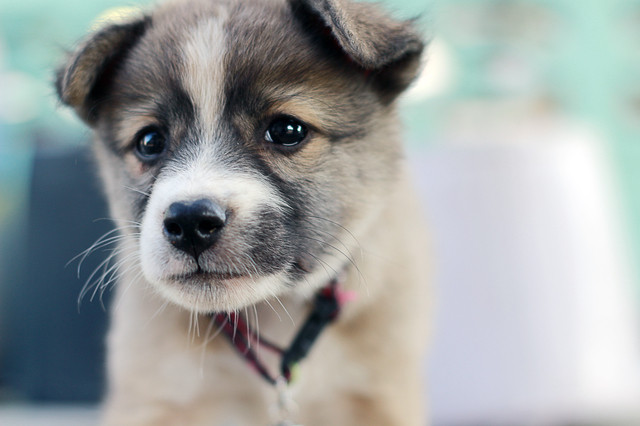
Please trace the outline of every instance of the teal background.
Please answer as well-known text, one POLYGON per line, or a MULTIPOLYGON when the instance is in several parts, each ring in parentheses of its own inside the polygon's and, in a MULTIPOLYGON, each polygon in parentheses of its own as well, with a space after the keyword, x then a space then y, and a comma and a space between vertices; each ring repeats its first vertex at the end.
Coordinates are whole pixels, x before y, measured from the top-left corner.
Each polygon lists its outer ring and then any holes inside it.
MULTIPOLYGON (((516 121, 529 114, 568 120, 581 126, 602 141, 604 162, 612 165, 614 199, 620 203, 621 215, 618 225, 630 243, 630 258, 640 301, 640 0, 384 0, 399 17, 418 17, 418 24, 437 49, 426 68, 427 79, 433 77, 436 81, 426 94, 404 100, 401 104, 409 153, 417 158, 432 147, 451 143, 451 135, 457 131, 459 112, 472 105, 492 111, 495 121, 516 121)), ((53 85, 54 70, 64 57, 64 53, 92 28, 96 18, 109 8, 135 6, 138 2, 117 0, 0 0, 0 300, 5 286, 3 274, 11 252, 23 250, 18 237, 26 225, 29 182, 34 152, 66 150, 89 143, 90 134, 70 111, 57 105, 53 85)), ((0 323, 0 350, 2 342, 2 327, 0 323)), ((484 129, 468 128, 470 133, 484 129)), ((0 385, 0 402, 4 394, 0 385)))

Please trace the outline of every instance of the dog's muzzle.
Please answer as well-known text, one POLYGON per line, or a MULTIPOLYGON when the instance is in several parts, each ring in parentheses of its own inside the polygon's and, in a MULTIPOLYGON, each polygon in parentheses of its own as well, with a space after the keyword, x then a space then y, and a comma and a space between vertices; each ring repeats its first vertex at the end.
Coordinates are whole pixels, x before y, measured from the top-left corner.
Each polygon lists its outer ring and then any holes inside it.
POLYGON ((225 225, 227 216, 223 208, 215 202, 209 199, 201 199, 191 202, 176 202, 171 204, 165 214, 163 224, 163 231, 166 239, 176 248, 192 256, 197 261, 201 254, 214 245, 219 238, 222 229, 225 225))

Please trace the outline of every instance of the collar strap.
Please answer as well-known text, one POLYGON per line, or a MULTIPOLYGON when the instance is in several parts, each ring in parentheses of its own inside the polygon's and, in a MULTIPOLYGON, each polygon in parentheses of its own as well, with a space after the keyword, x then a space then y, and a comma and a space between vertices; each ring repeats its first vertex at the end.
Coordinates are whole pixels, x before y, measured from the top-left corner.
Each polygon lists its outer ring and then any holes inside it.
POLYGON ((305 358, 322 331, 338 317, 341 307, 341 302, 347 300, 340 296, 339 281, 335 279, 317 293, 314 302, 311 312, 288 348, 283 349, 263 338, 249 329, 245 321, 235 313, 218 313, 212 314, 212 320, 227 337, 236 350, 255 371, 269 383, 273 385, 277 385, 278 377, 272 376, 252 348, 254 344, 262 346, 276 353, 281 356, 280 375, 289 384, 292 379, 292 370, 301 360, 305 358))

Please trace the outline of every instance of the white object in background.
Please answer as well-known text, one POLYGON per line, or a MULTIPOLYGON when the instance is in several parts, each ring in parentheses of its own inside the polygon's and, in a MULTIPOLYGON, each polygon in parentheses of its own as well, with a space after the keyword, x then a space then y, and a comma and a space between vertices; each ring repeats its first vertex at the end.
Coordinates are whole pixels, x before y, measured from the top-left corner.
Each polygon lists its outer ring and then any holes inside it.
POLYGON ((422 67, 419 75, 406 93, 401 96, 404 104, 418 104, 430 98, 445 94, 452 86, 456 79, 457 69, 451 49, 446 42, 435 37, 428 45, 423 56, 422 67))
POLYGON ((592 134, 570 126, 543 126, 528 127, 525 135, 513 135, 515 140, 486 143, 479 134, 475 144, 435 145, 414 160, 431 227, 436 255, 436 326, 429 371, 430 392, 429 403, 435 424, 550 425, 581 421, 609 421, 613 419, 640 418, 640 351, 637 304, 639 292, 633 286, 628 247, 608 164, 599 142, 592 134))

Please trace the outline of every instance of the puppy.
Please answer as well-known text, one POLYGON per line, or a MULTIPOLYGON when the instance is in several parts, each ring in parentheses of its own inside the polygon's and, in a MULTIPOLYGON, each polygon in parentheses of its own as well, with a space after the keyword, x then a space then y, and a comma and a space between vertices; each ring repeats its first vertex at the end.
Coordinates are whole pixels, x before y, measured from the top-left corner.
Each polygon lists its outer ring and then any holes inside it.
POLYGON ((424 425, 425 415, 421 368, 428 330, 427 257, 416 200, 407 182, 395 102, 417 74, 424 43, 410 22, 395 21, 375 5, 338 0, 187 0, 166 2, 148 14, 102 28, 82 42, 57 74, 57 91, 62 102, 71 107, 95 134, 95 154, 113 218, 118 226, 117 294, 108 339, 108 387, 104 422, 108 425, 265 425, 269 424, 340 425, 424 425))

